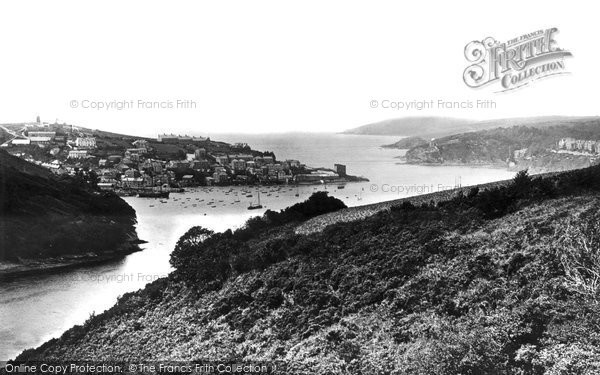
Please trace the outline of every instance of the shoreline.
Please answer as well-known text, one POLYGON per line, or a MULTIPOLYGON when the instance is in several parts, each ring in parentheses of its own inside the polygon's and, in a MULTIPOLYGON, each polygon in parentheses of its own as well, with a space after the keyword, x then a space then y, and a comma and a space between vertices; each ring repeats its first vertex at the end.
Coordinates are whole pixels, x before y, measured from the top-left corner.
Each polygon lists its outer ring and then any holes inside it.
POLYGON ((136 239, 131 241, 125 245, 126 249, 96 254, 90 253, 78 256, 66 256, 53 258, 39 259, 25 259, 28 264, 8 262, 0 262, 0 281, 10 281, 21 278, 37 275, 44 275, 62 272, 73 269, 91 267, 102 264, 123 259, 126 256, 143 250, 139 245, 147 242, 145 241, 136 239))
MULTIPOLYGON (((402 164, 419 166, 434 167, 463 167, 480 168, 501 169, 505 169, 511 171, 513 170, 504 163, 473 163, 451 162, 436 163, 422 162, 407 162, 404 156, 397 156, 394 158, 402 161, 396 164, 402 164)), ((516 168, 514 171, 517 172, 516 168)))
MULTIPOLYGON (((252 185, 246 184, 226 184, 204 185, 197 185, 187 186, 184 188, 171 188, 167 191, 170 193, 186 193, 188 189, 202 188, 207 189, 216 188, 214 187, 223 188, 232 187, 253 188, 274 187, 272 186, 281 187, 310 186, 319 186, 329 184, 343 184, 365 182, 371 182, 367 177, 348 175, 347 176, 333 179, 329 179, 323 182, 317 181, 304 181, 293 183, 256 184, 252 185)), ((157 191, 152 188, 141 188, 139 189, 130 189, 126 190, 122 189, 118 189, 110 190, 122 197, 136 197, 140 191, 157 191)))
POLYGON ((552 168, 541 166, 518 164, 512 167, 508 167, 505 163, 470 163, 450 162, 438 163, 416 162, 408 162, 401 156, 395 157, 402 161, 395 164, 402 165, 422 166, 429 167, 457 167, 478 168, 482 168, 500 170, 505 170, 509 172, 517 172, 521 170, 527 170, 532 175, 536 175, 550 173, 554 173, 584 168, 587 166, 578 166, 570 168, 552 168))

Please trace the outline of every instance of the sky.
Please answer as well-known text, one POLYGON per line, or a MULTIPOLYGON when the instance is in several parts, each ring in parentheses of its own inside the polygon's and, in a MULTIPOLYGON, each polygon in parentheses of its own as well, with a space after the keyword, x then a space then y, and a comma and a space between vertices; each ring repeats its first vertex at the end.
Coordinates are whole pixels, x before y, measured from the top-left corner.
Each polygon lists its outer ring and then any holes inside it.
POLYGON ((484 3, 480 1, 295 1, 85 1, 24 1, 0 3, 0 123, 31 121, 39 114, 43 121, 67 123, 110 131, 148 136, 164 132, 202 134, 233 132, 256 133, 297 131, 334 132, 390 118, 435 115, 480 119, 545 115, 598 115, 596 92, 599 85, 597 35, 593 27, 597 17, 593 1, 586 4, 551 1, 509 1, 484 3), (570 74, 540 80, 521 89, 498 94, 489 88, 472 89, 463 83, 463 72, 468 65, 464 55, 465 44, 491 36, 503 42, 535 30, 557 27, 556 43, 574 55, 564 61, 570 74), (496 108, 464 109, 460 108, 402 109, 383 108, 383 103, 419 101, 454 102, 493 100, 496 108), (119 103, 130 103, 130 108, 116 109, 119 103))

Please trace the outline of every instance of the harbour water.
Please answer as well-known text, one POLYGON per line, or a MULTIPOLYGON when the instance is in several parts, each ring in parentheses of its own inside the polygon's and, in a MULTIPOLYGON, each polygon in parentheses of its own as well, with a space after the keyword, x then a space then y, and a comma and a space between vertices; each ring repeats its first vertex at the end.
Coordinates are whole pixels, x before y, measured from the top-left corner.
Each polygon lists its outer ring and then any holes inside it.
POLYGON ((334 163, 346 164, 349 174, 367 177, 369 182, 298 187, 286 186, 195 188, 182 193, 172 193, 170 199, 147 199, 130 197, 124 198, 136 211, 138 219, 137 229, 139 238, 147 241, 143 251, 132 254, 121 260, 97 266, 66 271, 61 273, 35 276, 0 283, 0 361, 13 358, 24 349, 37 346, 63 332, 74 325, 83 323, 93 313, 97 314, 112 306, 120 295, 141 288, 147 283, 170 272, 169 255, 179 237, 192 226, 199 225, 217 231, 241 226, 249 217, 262 214, 266 209, 278 210, 308 198, 314 191, 327 190, 332 195, 342 200, 349 206, 368 204, 451 188, 460 183, 464 186, 510 178, 515 174, 504 170, 464 167, 431 167, 402 164, 399 158, 403 151, 386 149, 379 146, 397 141, 399 137, 296 133, 260 135, 234 134, 211 135, 211 139, 229 142, 246 142, 254 149, 274 152, 278 159, 297 159, 310 166, 332 168, 334 163), (259 192, 263 209, 247 211, 248 204, 256 202, 259 192))

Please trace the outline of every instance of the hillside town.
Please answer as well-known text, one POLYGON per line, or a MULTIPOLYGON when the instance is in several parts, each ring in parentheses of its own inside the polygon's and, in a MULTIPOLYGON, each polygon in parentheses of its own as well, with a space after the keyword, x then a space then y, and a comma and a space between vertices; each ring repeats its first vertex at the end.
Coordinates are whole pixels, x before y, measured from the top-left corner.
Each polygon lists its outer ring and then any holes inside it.
POLYGON ((104 190, 112 190, 123 195, 135 195, 145 191, 180 191, 186 187, 204 186, 338 183, 360 179, 346 174, 346 165, 335 164, 333 169, 309 167, 297 160, 290 159, 278 161, 273 153, 252 150, 246 143, 230 144, 212 141, 209 137, 168 134, 160 134, 155 138, 138 138, 77 127, 72 125, 40 122, 39 116, 36 122, 20 124, 7 124, 0 127, 4 141, 0 147, 14 155, 44 167, 59 175, 66 174, 81 178, 104 190))

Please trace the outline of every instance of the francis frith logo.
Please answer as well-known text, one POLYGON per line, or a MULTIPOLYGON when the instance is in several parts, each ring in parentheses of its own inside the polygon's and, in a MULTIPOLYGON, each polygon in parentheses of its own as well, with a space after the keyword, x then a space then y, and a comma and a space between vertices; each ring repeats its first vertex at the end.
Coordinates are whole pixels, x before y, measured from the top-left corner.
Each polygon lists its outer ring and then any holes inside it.
POLYGON ((555 39, 558 29, 550 28, 535 31, 512 39, 506 42, 500 42, 491 37, 486 38, 480 41, 473 41, 466 45, 464 52, 466 58, 470 64, 465 70, 463 76, 464 81, 469 87, 477 88, 496 83, 500 86, 498 92, 511 90, 522 87, 538 79, 559 75, 566 74, 564 58, 572 55, 569 51, 559 48, 555 39))

